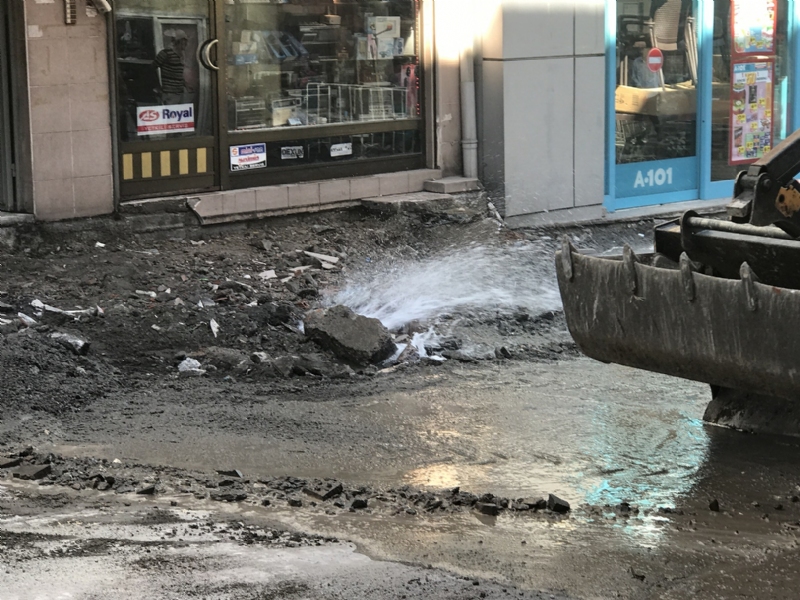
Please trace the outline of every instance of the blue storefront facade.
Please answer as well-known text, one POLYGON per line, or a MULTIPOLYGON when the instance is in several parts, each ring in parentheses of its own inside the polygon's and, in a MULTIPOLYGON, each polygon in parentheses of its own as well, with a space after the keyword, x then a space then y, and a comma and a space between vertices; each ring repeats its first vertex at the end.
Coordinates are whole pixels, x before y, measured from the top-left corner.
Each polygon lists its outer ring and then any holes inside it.
POLYGON ((605 14, 606 128, 604 209, 610 214, 626 209, 698 200, 716 200, 731 197, 735 175, 800 126, 800 81, 796 71, 800 54, 800 4, 792 0, 607 0, 605 14))

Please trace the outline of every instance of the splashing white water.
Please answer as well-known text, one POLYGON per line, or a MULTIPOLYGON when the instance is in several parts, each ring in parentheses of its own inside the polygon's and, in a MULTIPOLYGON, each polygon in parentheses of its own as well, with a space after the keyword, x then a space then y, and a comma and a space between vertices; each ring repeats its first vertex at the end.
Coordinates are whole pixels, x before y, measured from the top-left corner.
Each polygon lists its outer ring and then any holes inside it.
POLYGON ((561 309, 561 304, 553 267, 552 251, 527 243, 504 247, 477 246, 454 250, 446 254, 422 261, 402 262, 376 266, 368 272, 359 273, 344 288, 329 299, 331 304, 344 304, 359 314, 379 319, 390 331, 413 321, 430 321, 441 315, 460 309, 478 309, 509 312, 522 308, 532 314, 561 309))

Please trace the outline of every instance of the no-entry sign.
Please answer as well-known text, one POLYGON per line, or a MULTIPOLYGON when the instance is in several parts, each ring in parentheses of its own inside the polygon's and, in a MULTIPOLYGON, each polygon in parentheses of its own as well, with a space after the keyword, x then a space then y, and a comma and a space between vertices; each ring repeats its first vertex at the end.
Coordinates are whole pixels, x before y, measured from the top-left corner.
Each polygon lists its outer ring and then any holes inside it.
POLYGON ((663 66, 664 62, 664 54, 660 49, 656 48, 651 48, 648 52, 646 56, 646 63, 649 70, 655 73, 661 70, 663 66))

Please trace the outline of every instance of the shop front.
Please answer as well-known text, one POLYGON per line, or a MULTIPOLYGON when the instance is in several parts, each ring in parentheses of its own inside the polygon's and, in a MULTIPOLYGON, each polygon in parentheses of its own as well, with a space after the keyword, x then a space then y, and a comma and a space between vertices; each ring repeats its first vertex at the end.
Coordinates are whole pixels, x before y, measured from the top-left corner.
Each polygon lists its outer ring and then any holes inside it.
POLYGON ((419 169, 425 167, 425 92, 422 71, 420 0, 171 0, 115 0, 113 18, 113 34, 116 143, 120 200, 175 194, 246 188, 419 169))
POLYGON ((606 13, 607 45, 607 116, 605 208, 609 211, 688 200, 710 200, 731 197, 735 174, 759 158, 800 125, 796 69, 798 55, 797 4, 791 0, 609 0, 606 13))

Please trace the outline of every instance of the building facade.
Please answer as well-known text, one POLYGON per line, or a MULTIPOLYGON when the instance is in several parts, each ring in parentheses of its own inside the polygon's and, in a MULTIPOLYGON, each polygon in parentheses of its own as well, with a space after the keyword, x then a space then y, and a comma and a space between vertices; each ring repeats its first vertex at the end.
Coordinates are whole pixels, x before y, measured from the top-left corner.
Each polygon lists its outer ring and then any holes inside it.
POLYGON ((800 4, 792 0, 579 0, 552 2, 545 0, 500 0, 492 5, 479 59, 482 103, 482 177, 491 194, 504 205, 508 222, 514 226, 601 219, 648 207, 671 210, 690 204, 697 207, 731 198, 735 176, 800 126, 800 91, 797 66, 800 58, 800 4))
POLYGON ((426 181, 470 171, 477 137, 477 174, 510 226, 603 219, 646 206, 674 210, 680 202, 706 203, 730 197, 734 175, 800 126, 800 84, 796 73, 800 51, 800 2, 789 0, 8 0, 0 5, 0 211, 28 213, 43 221, 109 215, 128 204, 184 198, 205 223, 349 205, 364 198, 423 190, 426 181))
POLYGON ((458 145, 458 129, 438 126, 436 114, 459 102, 458 64, 439 61, 435 54, 435 3, 414 0, 30 0, 2 2, 2 98, 2 207, 5 212, 27 212, 44 221, 112 214, 126 203, 185 196, 200 217, 208 222, 345 205, 363 198, 422 190, 425 181, 460 172, 460 156, 447 148, 458 145))

